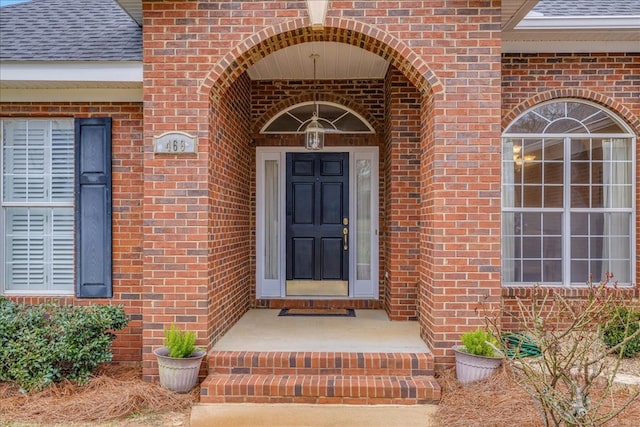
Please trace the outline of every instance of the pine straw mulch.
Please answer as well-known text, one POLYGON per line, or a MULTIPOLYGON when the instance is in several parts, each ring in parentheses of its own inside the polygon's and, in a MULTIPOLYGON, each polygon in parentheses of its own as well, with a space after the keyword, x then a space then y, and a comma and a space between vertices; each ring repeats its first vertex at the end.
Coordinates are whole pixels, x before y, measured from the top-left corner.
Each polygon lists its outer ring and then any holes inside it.
POLYGON ((178 394, 163 388, 158 384, 142 381, 140 368, 135 366, 126 366, 115 364, 104 364, 84 387, 68 381, 55 384, 42 391, 25 394, 20 393, 16 386, 0 382, 0 425, 11 423, 23 423, 48 425, 60 423, 96 423, 122 419, 135 414, 145 414, 170 411, 181 412, 188 411, 199 398, 199 388, 188 394, 178 394))
MULTIPOLYGON (((504 366, 496 373, 487 379, 464 387, 456 380, 455 369, 450 369, 440 373, 437 379, 442 388, 442 399, 439 405, 434 421, 436 426, 459 427, 477 426, 490 427, 505 427, 509 426, 528 427, 538 427, 544 425, 531 397, 519 386, 512 379, 504 366)), ((610 427, 637 427, 640 419, 640 399, 638 399, 622 413, 604 426, 610 427)), ((619 388, 614 396, 624 401, 628 400, 629 389, 619 388)))

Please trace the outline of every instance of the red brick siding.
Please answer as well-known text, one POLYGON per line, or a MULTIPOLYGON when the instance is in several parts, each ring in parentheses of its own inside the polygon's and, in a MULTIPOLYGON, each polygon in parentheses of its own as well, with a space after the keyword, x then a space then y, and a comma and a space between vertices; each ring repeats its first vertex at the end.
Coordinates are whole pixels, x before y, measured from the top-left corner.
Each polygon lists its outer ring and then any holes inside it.
POLYGON ((383 234, 387 243, 384 247, 385 252, 384 279, 387 284, 384 297, 385 307, 391 318, 397 320, 417 320, 417 288, 420 278, 418 272, 420 257, 420 232, 422 224, 420 217, 421 190, 419 172, 420 174, 421 96, 417 89, 397 70, 390 68, 386 78, 385 90, 386 96, 385 148, 382 154, 384 160, 385 194, 385 209, 387 213, 382 224, 383 234))
POLYGON ((211 271, 209 289, 209 341, 215 343, 250 307, 249 297, 255 274, 250 267, 250 254, 254 251, 251 236, 254 225, 251 221, 251 198, 252 172, 255 162, 255 150, 250 147, 251 137, 250 129, 251 99, 251 81, 245 73, 231 87, 218 102, 212 101, 212 124, 209 171, 210 177, 210 246, 209 263, 211 271))
MULTIPOLYGON (((562 98, 572 98, 588 100, 599 104, 627 122, 636 135, 640 135, 640 53, 594 53, 592 54, 504 54, 502 60, 502 84, 503 92, 502 115, 502 125, 504 129, 521 113, 541 102, 562 98)), ((505 314, 503 320, 505 327, 515 327, 509 315, 517 310, 516 296, 524 300, 531 296, 529 289, 517 289, 506 288, 502 291, 505 314)), ((571 299, 585 296, 585 290, 563 290, 571 299)), ((640 216, 636 215, 636 254, 640 253, 640 240, 637 235, 640 230, 640 216)), ((636 159, 636 189, 640 188, 640 162, 636 159)), ((639 283, 640 265, 640 258, 636 257, 636 274, 635 283, 639 283)), ((640 151, 639 147, 640 139, 636 139, 636 157, 640 151)), ((636 206, 640 206, 640 193, 636 192, 636 206)))
POLYGON ((131 319, 127 328, 117 334, 117 338, 113 344, 114 361, 140 361, 142 352, 141 334, 142 326, 142 218, 143 212, 142 201, 143 181, 142 168, 142 106, 138 103, 2 103, 0 107, 0 117, 51 118, 112 117, 112 199, 113 223, 112 228, 113 250, 113 276, 114 297, 110 299, 80 299, 73 297, 10 297, 15 301, 33 304, 45 301, 56 301, 62 304, 86 305, 93 304, 104 304, 123 305, 127 314, 131 319))
MULTIPOLYGON (((443 319, 435 316, 431 307, 435 306, 437 297, 434 293, 438 284, 434 277, 435 268, 433 254, 437 247, 431 238, 434 232, 434 199, 422 196, 420 208, 420 219, 422 224, 420 236, 420 264, 419 268, 420 280, 418 288, 418 315, 421 320, 421 336, 425 342, 431 342, 431 337, 435 336, 439 325, 442 325, 443 319)), ((423 125, 421 129, 421 136, 420 183, 423 192, 429 192, 433 187, 437 172, 432 166, 435 154, 435 144, 433 128, 434 120, 433 102, 425 96, 421 106, 421 121, 423 125)))

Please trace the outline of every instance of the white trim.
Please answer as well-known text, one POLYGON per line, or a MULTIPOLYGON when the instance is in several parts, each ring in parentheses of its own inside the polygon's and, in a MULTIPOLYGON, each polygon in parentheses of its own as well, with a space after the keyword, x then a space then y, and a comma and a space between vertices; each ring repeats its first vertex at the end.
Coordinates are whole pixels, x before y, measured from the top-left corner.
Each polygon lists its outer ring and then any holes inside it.
POLYGON ((0 88, 0 102, 142 102, 143 98, 142 92, 142 87, 125 89, 123 88, 88 88, 24 89, 0 88))
POLYGON ((325 19, 328 8, 328 0, 307 0, 307 6, 310 19, 312 26, 324 26, 325 19))
MULTIPOLYGON (((256 298, 261 299, 285 298, 290 299, 309 299, 309 297, 286 297, 286 244, 286 152, 305 152, 304 147, 256 147, 256 153, 256 298), (279 201, 280 205, 279 214, 279 271, 277 280, 264 280, 264 232, 265 228, 264 201, 264 192, 259 190, 264 185, 265 173, 264 164, 265 160, 277 160, 279 165, 279 201)), ((379 295, 379 227, 378 223, 379 211, 379 190, 378 186, 379 176, 378 147, 326 147, 323 152, 349 152, 350 169, 349 224, 355 224, 356 213, 355 198, 355 163, 357 159, 370 159, 373 167, 371 176, 372 182, 371 210, 372 214, 371 240, 372 244, 371 281, 363 281, 355 282, 355 272, 356 248, 353 244, 349 256, 349 296, 344 299, 377 299, 379 295)), ((350 231, 355 239, 357 234, 354 226, 350 231)))
MULTIPOLYGON (((502 42, 502 53, 587 53, 598 52, 602 53, 613 52, 627 52, 629 53, 640 52, 640 43, 636 40, 581 40, 577 41, 555 40, 546 40, 534 35, 525 40, 520 35, 517 39, 510 37, 514 34, 509 32, 509 38, 505 37, 502 42)), ((594 37, 593 32, 589 36, 594 37)))
POLYGON ((120 62, 95 61, 89 62, 33 62, 0 62, 0 81, 31 81, 36 82, 47 81, 70 82, 143 82, 143 62, 124 61, 120 62))
MULTIPOLYGON (((283 171, 284 159, 284 153, 256 148, 256 207, 256 294, 257 298, 278 298, 284 293, 284 281, 281 279, 285 271, 282 266, 282 262, 279 263, 277 279, 264 279, 265 265, 264 266, 265 244, 265 235, 264 231, 267 226, 265 223, 265 212, 262 208, 265 204, 265 194, 262 190, 265 180, 265 161, 276 161, 278 165, 279 183, 279 189, 284 179, 283 171)), ((283 259, 285 255, 282 243, 282 226, 279 226, 278 238, 280 243, 279 248, 279 260, 283 259)), ((282 224, 283 218, 282 208, 284 204, 282 200, 281 191, 279 191, 279 224, 282 224)))
MULTIPOLYGON (((554 133, 505 133, 503 135, 504 138, 514 138, 537 139, 560 139, 564 138, 568 135, 575 139, 576 138, 628 138, 633 135, 629 133, 572 133, 570 134, 554 133)), ((526 111, 530 113, 530 110, 526 111)))
POLYGON ((68 292, 62 291, 41 290, 27 291, 23 291, 5 290, 0 295, 8 297, 9 296, 24 296, 37 297, 48 296, 46 297, 55 296, 61 296, 65 297, 70 296, 75 296, 74 290, 66 291, 68 292))
POLYGON ((365 151, 357 150, 350 152, 350 194, 350 214, 349 223, 353 225, 350 228, 350 233, 353 237, 351 247, 349 263, 350 267, 349 276, 349 295, 353 298, 357 298, 378 299, 379 293, 379 243, 378 239, 379 197, 379 174, 378 147, 372 147, 373 149, 365 151), (357 160, 369 160, 371 163, 371 204, 370 208, 371 216, 371 251, 370 280, 357 280, 357 223, 356 218, 358 218, 356 184, 357 180, 356 167, 357 160))
POLYGON ((533 16, 530 14, 521 21, 515 26, 515 30, 528 29, 542 29, 546 30, 553 29, 587 29, 591 30, 604 29, 640 29, 640 16, 627 15, 597 16, 533 16))

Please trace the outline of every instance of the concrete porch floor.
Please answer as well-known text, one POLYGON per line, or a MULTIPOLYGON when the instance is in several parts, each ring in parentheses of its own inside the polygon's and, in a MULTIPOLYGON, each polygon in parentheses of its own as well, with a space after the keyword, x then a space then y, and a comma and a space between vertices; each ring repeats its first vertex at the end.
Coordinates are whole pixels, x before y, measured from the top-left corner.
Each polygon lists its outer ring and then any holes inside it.
POLYGON ((390 321, 384 310, 356 310, 356 317, 287 316, 279 317, 277 309, 251 309, 214 346, 212 351, 291 351, 336 352, 427 353, 429 349, 419 335, 419 326, 417 321, 390 321))

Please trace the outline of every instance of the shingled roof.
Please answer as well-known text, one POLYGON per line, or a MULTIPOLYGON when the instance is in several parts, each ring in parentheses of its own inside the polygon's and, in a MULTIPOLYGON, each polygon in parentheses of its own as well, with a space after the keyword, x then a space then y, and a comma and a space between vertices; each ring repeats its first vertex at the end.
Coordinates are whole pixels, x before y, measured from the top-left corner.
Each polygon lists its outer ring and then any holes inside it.
POLYGON ((142 61, 142 30, 132 18, 113 0, 33 0, 0 8, 0 60, 5 61, 142 61))
POLYGON ((584 17, 611 16, 636 16, 640 15, 640 1, 636 0, 582 0, 578 1, 574 0, 540 0, 538 4, 533 8, 534 12, 540 13, 548 17, 564 17, 571 16, 575 17, 579 16, 584 17))

